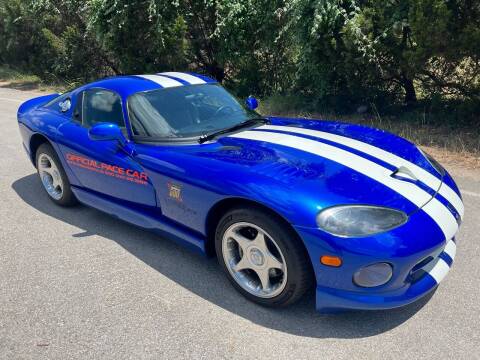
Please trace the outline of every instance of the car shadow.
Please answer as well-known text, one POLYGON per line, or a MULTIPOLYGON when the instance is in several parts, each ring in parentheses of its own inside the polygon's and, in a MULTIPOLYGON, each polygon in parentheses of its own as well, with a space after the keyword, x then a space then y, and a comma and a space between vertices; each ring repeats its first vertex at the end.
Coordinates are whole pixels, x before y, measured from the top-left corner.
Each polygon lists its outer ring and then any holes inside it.
POLYGON ((262 326, 280 331, 297 335, 318 338, 360 338, 372 336, 385 332, 398 326, 408 320, 428 302, 433 293, 410 305, 397 309, 382 311, 359 311, 328 315, 316 313, 313 290, 298 303, 287 308, 275 309, 264 308, 246 300, 234 290, 222 272, 216 260, 203 257, 155 234, 126 223, 94 209, 83 206, 68 208, 59 207, 49 200, 36 174, 31 174, 13 182, 12 188, 22 200, 42 213, 82 229, 82 231, 71 236, 77 240, 95 234, 116 242, 126 250, 149 266, 195 294, 231 312, 262 326))

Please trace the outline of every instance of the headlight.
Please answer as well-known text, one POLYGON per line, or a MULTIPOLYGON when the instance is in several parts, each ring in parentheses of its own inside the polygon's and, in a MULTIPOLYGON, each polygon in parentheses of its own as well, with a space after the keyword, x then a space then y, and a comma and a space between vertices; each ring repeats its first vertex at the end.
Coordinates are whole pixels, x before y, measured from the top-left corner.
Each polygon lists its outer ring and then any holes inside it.
POLYGON ((367 236, 387 231, 397 227, 405 223, 408 218, 406 214, 400 211, 384 207, 361 205, 346 205, 344 206, 337 206, 328 208, 320 212, 317 216, 317 224, 321 229, 334 235, 346 237, 356 237, 367 236))
POLYGON ((434 169, 440 174, 443 176, 444 174, 445 176, 445 170, 441 164, 437 161, 430 155, 427 153, 426 153, 419 148, 418 149, 423 155, 434 169))

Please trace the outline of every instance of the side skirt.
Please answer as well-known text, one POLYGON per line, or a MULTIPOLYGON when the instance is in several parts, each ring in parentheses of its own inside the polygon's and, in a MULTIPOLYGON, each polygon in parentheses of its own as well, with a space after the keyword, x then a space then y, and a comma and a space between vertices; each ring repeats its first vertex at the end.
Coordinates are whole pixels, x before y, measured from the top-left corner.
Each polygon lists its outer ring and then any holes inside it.
POLYGON ((142 211, 137 211, 126 206, 83 189, 72 186, 72 190, 78 200, 83 204, 99 210, 124 221, 148 230, 158 233, 171 239, 182 245, 191 249, 196 252, 206 255, 205 246, 205 240, 201 235, 180 227, 167 219, 162 219, 142 211))

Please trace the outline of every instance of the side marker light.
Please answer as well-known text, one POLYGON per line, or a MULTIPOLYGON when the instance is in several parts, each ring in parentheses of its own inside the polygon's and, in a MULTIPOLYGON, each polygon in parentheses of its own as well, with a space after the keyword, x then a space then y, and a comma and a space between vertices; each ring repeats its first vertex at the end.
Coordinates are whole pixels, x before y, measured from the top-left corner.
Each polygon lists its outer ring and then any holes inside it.
POLYGON ((336 256, 324 255, 320 257, 320 262, 324 265, 334 267, 338 267, 342 265, 342 259, 336 256))

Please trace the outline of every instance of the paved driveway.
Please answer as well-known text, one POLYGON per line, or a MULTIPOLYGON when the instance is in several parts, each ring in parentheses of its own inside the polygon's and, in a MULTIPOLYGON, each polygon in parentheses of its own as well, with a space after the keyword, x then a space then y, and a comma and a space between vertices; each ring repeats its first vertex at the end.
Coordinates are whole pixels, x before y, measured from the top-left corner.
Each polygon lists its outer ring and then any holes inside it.
POLYGON ((379 312, 358 312, 339 315, 322 315, 315 312, 312 293, 300 303, 287 309, 273 310, 257 306, 241 298, 227 282, 215 260, 195 255, 173 243, 83 206, 67 209, 56 207, 46 196, 37 177, 22 148, 16 121, 16 110, 21 100, 29 98, 33 94, 0 87, 0 358, 9 359, 77 359, 206 358, 351 359, 480 358, 480 180, 465 176, 465 171, 454 171, 465 195, 466 217, 458 239, 457 257, 453 269, 435 293, 431 296, 405 308, 379 312))

